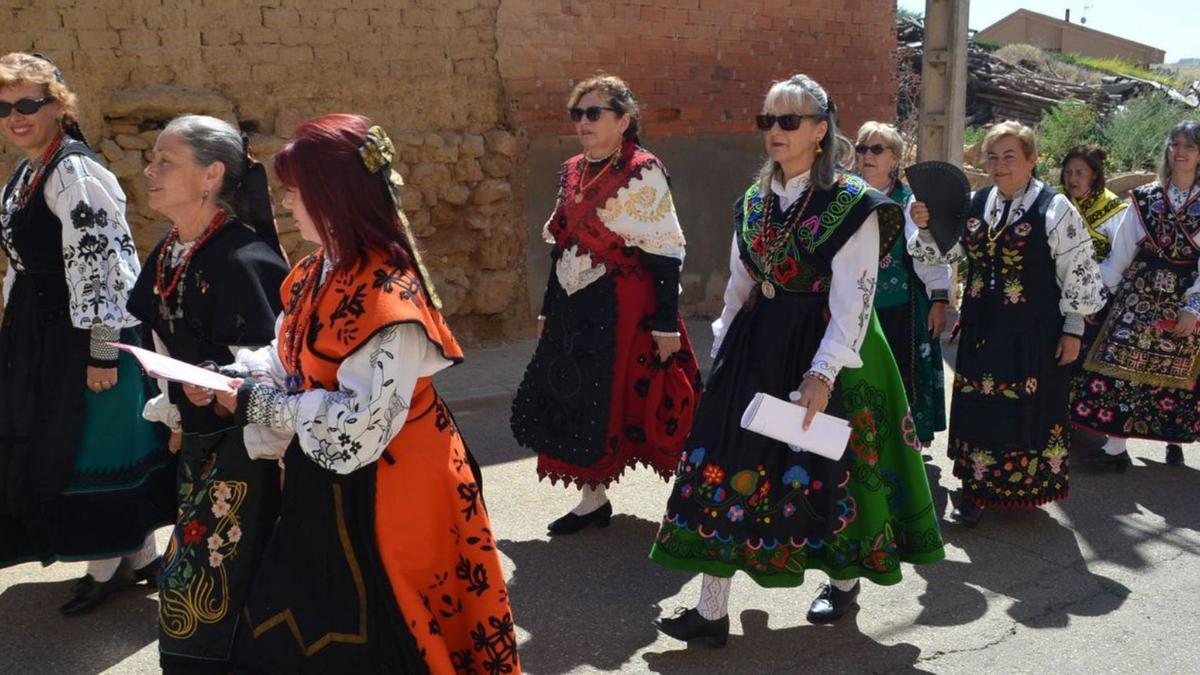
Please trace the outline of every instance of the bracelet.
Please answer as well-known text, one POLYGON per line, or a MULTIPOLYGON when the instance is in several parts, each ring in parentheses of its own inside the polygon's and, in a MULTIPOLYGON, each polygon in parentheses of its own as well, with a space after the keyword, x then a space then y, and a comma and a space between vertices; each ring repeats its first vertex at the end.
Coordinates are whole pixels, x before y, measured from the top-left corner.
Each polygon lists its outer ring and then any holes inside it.
POLYGON ((832 395, 833 384, 832 380, 823 374, 813 370, 811 370, 805 373, 804 378, 813 378, 825 385, 826 389, 827 398, 832 395))
POLYGON ((538 322, 539 321, 545 321, 547 317, 543 314, 539 314, 537 317, 538 322))
POLYGON ((652 330, 651 333, 653 337, 672 337, 677 338, 681 337, 681 333, 677 331, 660 331, 652 330))

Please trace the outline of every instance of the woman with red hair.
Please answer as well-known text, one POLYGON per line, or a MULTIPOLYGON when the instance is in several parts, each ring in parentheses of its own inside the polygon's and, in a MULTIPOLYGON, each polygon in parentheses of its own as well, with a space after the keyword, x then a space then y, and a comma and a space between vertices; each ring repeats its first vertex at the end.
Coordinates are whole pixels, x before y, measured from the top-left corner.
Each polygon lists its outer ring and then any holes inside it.
POLYGON ((304 123, 274 161, 286 190, 284 201, 304 238, 321 246, 296 266, 282 286, 284 308, 272 347, 238 356, 243 379, 237 392, 217 392, 218 399, 247 427, 247 448, 253 456, 282 458, 287 467, 280 516, 247 600, 237 658, 239 672, 519 672, 514 626, 501 567, 480 490, 480 472, 430 379, 434 373, 462 361, 462 352, 439 311, 440 303, 419 258, 400 207, 398 175, 391 170, 394 148, 382 129, 358 115, 328 115, 304 123))

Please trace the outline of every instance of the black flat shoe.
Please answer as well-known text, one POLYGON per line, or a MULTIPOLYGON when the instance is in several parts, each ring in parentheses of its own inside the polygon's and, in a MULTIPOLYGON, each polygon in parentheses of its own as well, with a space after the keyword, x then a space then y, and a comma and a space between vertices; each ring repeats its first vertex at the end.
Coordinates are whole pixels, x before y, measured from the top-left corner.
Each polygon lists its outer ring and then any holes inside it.
POLYGON ((823 584, 820 593, 813 601, 807 614, 808 621, 815 623, 830 623, 840 618, 855 604, 861 588, 861 583, 857 583, 850 591, 841 591, 831 584, 823 584))
POLYGON ((92 576, 88 575, 80 582, 83 588, 78 592, 66 603, 60 607, 60 612, 65 615, 78 615, 89 611, 101 605, 111 595, 134 584, 133 574, 126 561, 122 561, 121 565, 110 580, 103 582, 96 582, 92 576))
POLYGON ((157 588, 159 576, 162 570, 163 560, 160 555, 151 562, 139 569, 133 570, 134 584, 144 582, 151 588, 157 588))
POLYGON ((955 522, 968 527, 975 527, 979 522, 983 516, 984 509, 980 507, 970 500, 964 499, 959 504, 952 512, 950 517, 955 522))
POLYGON ((1174 466, 1181 466, 1184 464, 1184 460, 1181 446, 1173 443, 1167 445, 1167 451, 1165 461, 1167 465, 1174 466))
POLYGON ((653 625, 662 633, 678 640, 687 642, 698 638, 710 647, 722 647, 726 644, 729 632, 729 619, 727 615, 715 620, 709 620, 702 617, 696 609, 688 609, 680 608, 672 618, 658 618, 653 621, 653 625))
POLYGON ((603 528, 609 526, 612 515, 612 509, 611 502, 606 502, 603 506, 585 515, 580 515, 569 513, 548 524, 548 532, 553 535, 568 535, 576 533, 590 525, 603 528))
POLYGON ((1084 466, 1096 469, 1106 469, 1111 468, 1123 473, 1131 466, 1131 458, 1126 450, 1117 455, 1111 455, 1101 449, 1085 456, 1081 461, 1084 466))

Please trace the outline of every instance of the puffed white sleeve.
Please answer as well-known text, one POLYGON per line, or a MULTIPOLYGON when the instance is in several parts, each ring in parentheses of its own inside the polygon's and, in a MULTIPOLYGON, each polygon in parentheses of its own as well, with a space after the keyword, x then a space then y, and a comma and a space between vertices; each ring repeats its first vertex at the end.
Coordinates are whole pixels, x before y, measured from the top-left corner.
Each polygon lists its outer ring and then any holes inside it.
POLYGON ((829 297, 830 320, 816 354, 811 363, 810 369, 834 382, 843 367, 855 368, 863 366, 859 352, 870 324, 879 266, 880 237, 877 214, 873 212, 833 257, 831 286, 829 297))
MULTIPOLYGON (((165 425, 173 432, 178 432, 182 430, 180 413, 177 406, 170 401, 167 391, 168 384, 165 379, 158 378, 157 383, 161 393, 147 401, 144 405, 142 415, 147 421, 160 423, 165 425)), ((153 345, 156 352, 165 356, 170 356, 169 351, 156 332, 152 332, 153 345)))
POLYGON ((1095 313, 1104 307, 1105 292, 1099 267, 1094 258, 1094 247, 1089 233, 1079 213, 1063 195, 1057 195, 1051 203, 1046 216, 1048 245, 1055 264, 1056 280, 1060 290, 1059 309, 1064 318, 1063 332, 1071 335, 1082 336, 1084 332, 1084 317, 1095 313))
POLYGON ((107 344, 118 339, 121 328, 137 325, 139 321, 126 310, 127 299, 140 271, 137 251, 125 216, 126 198, 114 175, 94 160, 80 155, 72 155, 60 162, 45 183, 44 194, 48 206, 62 224, 62 250, 69 301, 68 308, 73 327, 91 330, 90 355, 96 365, 109 365, 116 361, 116 350, 107 344))
POLYGON ((712 323, 714 339, 711 355, 715 358, 717 354, 730 325, 753 291, 755 286, 755 282, 740 257, 735 234, 731 240, 730 259, 729 263, 730 275, 724 294, 724 305, 720 317, 712 323))
POLYGON ((1099 264, 1103 285, 1112 292, 1119 284, 1126 270, 1136 257, 1141 242, 1145 237, 1145 232, 1135 209, 1131 206, 1125 209, 1121 215, 1110 220, 1120 220, 1110 237, 1110 251, 1106 259, 1099 264))
POLYGON ((965 256, 965 251, 960 242, 956 243, 949 252, 943 254, 939 248, 931 232, 927 229, 920 229, 911 218, 911 209, 916 197, 910 197, 904 208, 906 224, 905 228, 906 250, 913 259, 915 263, 930 266, 944 266, 948 274, 950 264, 965 256))
POLYGON ((405 423, 417 380, 451 365, 430 342, 421 326, 398 323, 383 329, 344 360, 338 368, 338 390, 317 389, 297 394, 289 394, 268 383, 250 382, 239 392, 238 419, 245 424, 257 424, 295 434, 301 450, 321 467, 339 474, 347 474, 369 465, 378 459, 405 423))
MULTIPOLYGON (((923 285, 930 300, 937 301, 949 301, 949 291, 952 281, 952 272, 950 264, 946 263, 935 264, 931 265, 914 259, 913 264, 914 272, 923 285)), ((906 241, 914 236, 919 228, 906 217, 905 236, 906 241)))

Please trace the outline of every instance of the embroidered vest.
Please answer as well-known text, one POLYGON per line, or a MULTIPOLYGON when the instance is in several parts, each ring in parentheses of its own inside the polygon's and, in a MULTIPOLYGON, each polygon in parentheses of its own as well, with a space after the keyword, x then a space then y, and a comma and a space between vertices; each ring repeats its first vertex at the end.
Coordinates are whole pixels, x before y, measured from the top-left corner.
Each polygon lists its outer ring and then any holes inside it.
MULTIPOLYGON (((900 235, 880 263, 875 300, 876 310, 907 304, 910 299, 913 285, 919 281, 914 277, 911 259, 906 252, 906 239, 900 235)), ((898 181, 888 197, 900 205, 906 205, 912 193, 906 185, 898 181)))
MULTIPOLYGON (((322 284, 311 284, 312 293, 300 297, 310 275, 320 274, 324 256, 312 254, 299 263, 284 282, 281 295, 285 311, 279 343, 281 361, 288 367, 286 348, 289 330, 314 313, 300 351, 299 366, 304 390, 320 388, 332 391, 338 389, 337 372, 343 360, 382 330, 390 326, 403 323, 420 325, 429 340, 445 358, 456 363, 462 361, 463 353, 440 312, 432 306, 415 271, 400 269, 375 251, 368 251, 363 266, 349 273, 335 273, 322 284)), ((417 380, 409 412, 410 417, 422 414, 429 406, 420 404, 427 399, 432 403, 432 381, 428 376, 417 380)))
POLYGON ((740 256, 757 283, 768 281, 782 291, 799 294, 827 294, 831 285, 833 257, 873 212, 877 212, 880 231, 880 258, 889 251, 904 227, 904 212, 897 204, 869 186, 859 178, 842 173, 831 190, 817 190, 803 214, 792 212, 803 205, 803 198, 785 213, 779 209, 777 200, 772 199, 772 213, 766 213, 766 201, 757 182, 750 187, 736 208, 739 228, 737 240, 740 256), (799 221, 789 229, 792 220, 799 221))
POLYGON ((1171 262, 1194 262, 1200 255, 1200 249, 1192 242, 1200 232, 1200 200, 1193 201, 1184 213, 1176 214, 1167 204, 1166 193, 1163 186, 1156 184, 1136 188, 1131 191, 1132 205, 1136 210, 1147 237, 1142 246, 1143 253, 1151 253, 1171 262))
POLYGON ((1094 247, 1094 257, 1098 262, 1104 260, 1111 251, 1111 243, 1108 237, 1100 228, 1102 224, 1111 218, 1115 217, 1128 206, 1118 196, 1107 189, 1085 198, 1082 202, 1076 202, 1073 198, 1069 199, 1083 217, 1094 247))

